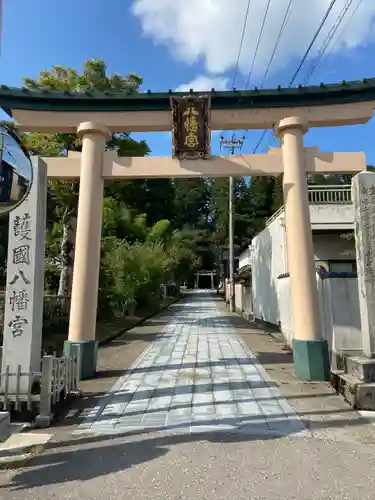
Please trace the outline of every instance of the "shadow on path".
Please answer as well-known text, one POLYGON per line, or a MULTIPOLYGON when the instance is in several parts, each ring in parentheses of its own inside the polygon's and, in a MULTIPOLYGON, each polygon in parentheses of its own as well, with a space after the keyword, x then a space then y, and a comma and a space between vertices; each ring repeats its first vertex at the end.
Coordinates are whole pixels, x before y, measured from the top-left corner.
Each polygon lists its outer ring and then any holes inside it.
MULTIPOLYGON (((141 441, 123 442, 111 442, 108 436, 102 436, 97 440, 88 440, 93 444, 97 441, 107 440, 108 444, 100 446, 88 446, 82 447, 82 440, 76 441, 73 449, 50 453, 36 457, 32 462, 29 467, 16 474, 10 485, 0 486, 0 488, 9 489, 13 491, 26 490, 43 486, 62 484, 74 481, 87 481, 120 471, 124 471, 139 464, 154 460, 167 454, 171 446, 180 444, 205 440, 214 443, 234 443, 244 441, 258 440, 260 436, 252 435, 233 435, 221 433, 203 434, 196 433, 191 435, 178 435, 147 438, 141 441)), ((273 436, 266 436, 262 435, 261 439, 273 439, 273 436)))
MULTIPOLYGON (((44 455, 37 456, 29 464, 28 468, 16 473, 12 480, 11 484, 0 486, 5 490, 17 491, 26 490, 43 486, 63 484, 73 481, 86 481, 129 469, 140 464, 157 459, 167 454, 172 446, 189 443, 205 441, 211 443, 234 443, 275 440, 281 437, 287 437, 284 432, 279 435, 274 430, 267 434, 263 432, 257 432, 255 422, 249 422, 242 431, 197 432, 171 435, 145 434, 138 432, 95 436, 91 435, 63 442, 51 444, 44 455)), ((314 421, 314 426, 323 428, 362 425, 362 419, 335 419, 333 420, 314 421)), ((311 422, 302 418, 302 423, 308 427, 311 422)), ((156 428, 151 432, 156 433, 164 428, 156 428)), ((285 428, 285 422, 280 422, 281 427, 285 428)), ((176 432, 180 431, 176 425, 176 432)), ((200 421, 199 425, 205 424, 200 421)))

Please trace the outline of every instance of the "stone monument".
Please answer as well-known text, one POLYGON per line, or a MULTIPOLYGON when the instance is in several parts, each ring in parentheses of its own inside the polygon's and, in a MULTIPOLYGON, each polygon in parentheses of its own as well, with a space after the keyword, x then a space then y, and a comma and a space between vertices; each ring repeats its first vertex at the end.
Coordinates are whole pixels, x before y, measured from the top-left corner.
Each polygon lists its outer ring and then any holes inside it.
POLYGON ((362 348, 365 356, 371 358, 375 357, 375 174, 370 172, 361 172, 354 177, 352 183, 352 194, 355 216, 355 233, 357 264, 359 299, 360 306, 362 339, 362 348))
MULTIPOLYGON (((44 272, 47 184, 47 166, 39 157, 33 157, 32 161, 33 169, 33 182, 27 198, 9 214, 9 230, 6 289, 3 339, 2 374, 8 368, 10 373, 16 373, 19 365, 23 374, 41 372, 41 358, 44 288, 44 272)), ((19 389, 21 393, 27 393, 33 377, 22 375, 19 389)), ((9 380, 8 392, 12 393, 16 392, 17 377, 11 376, 9 380)))

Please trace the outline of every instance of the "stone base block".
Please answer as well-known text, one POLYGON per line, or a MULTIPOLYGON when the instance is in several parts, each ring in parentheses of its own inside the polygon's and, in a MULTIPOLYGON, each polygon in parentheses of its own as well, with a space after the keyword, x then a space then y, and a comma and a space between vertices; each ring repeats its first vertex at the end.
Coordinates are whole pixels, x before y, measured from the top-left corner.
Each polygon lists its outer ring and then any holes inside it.
POLYGON ((338 370, 333 370, 331 376, 331 383, 337 392, 342 395, 345 399, 354 409, 375 411, 375 382, 364 382, 353 376, 338 370))
POLYGON ((305 340, 293 339, 292 346, 295 372, 299 380, 314 381, 325 381, 330 379, 330 367, 328 345, 327 341, 323 340, 305 340))
POLYGON ((64 354, 68 356, 71 352, 72 346, 80 346, 80 379, 83 380, 88 379, 94 377, 96 372, 97 358, 98 342, 93 340, 94 341, 68 341, 70 340, 64 342, 64 354))
POLYGON ((371 358, 361 357, 346 357, 345 360, 345 365, 344 369, 347 374, 355 377, 364 382, 375 382, 375 359, 371 358))
POLYGON ((360 349, 341 349, 337 351, 333 349, 331 352, 331 369, 336 370, 345 370, 346 362, 345 363, 346 358, 351 357, 363 357, 363 351, 360 349))

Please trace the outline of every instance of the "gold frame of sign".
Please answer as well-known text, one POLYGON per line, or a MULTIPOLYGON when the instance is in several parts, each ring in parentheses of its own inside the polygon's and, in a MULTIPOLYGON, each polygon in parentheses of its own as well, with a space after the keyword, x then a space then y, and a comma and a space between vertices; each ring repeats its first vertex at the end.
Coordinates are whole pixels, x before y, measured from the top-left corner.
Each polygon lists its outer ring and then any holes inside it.
POLYGON ((182 159, 207 159, 211 157, 211 139, 210 116, 210 97, 206 96, 200 96, 189 95, 181 97, 173 95, 170 99, 173 125, 172 132, 172 157, 182 159))

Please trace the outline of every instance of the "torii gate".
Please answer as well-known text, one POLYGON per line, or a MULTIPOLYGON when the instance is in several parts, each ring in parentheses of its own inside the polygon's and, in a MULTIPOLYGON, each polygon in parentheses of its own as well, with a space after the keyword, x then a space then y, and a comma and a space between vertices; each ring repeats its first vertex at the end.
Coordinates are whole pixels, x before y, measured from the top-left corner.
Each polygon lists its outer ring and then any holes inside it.
POLYGON ((329 376, 328 345, 321 337, 321 327, 315 271, 306 173, 358 172, 366 169, 365 153, 320 153, 317 148, 304 148, 303 137, 309 127, 335 126, 365 123, 372 117, 375 104, 375 79, 337 85, 258 91, 244 91, 210 92, 212 130, 255 129, 272 128, 280 139, 281 149, 272 149, 264 155, 216 156, 207 159, 185 160, 167 157, 132 158, 120 157, 114 152, 105 152, 105 144, 112 132, 171 131, 173 126, 170 104, 171 93, 155 94, 150 93, 128 96, 109 92, 79 94, 33 91, 0 87, 0 104, 16 121, 21 130, 28 131, 77 133, 83 140, 82 153, 70 153, 67 158, 43 158, 48 167, 48 176, 61 179, 80 178, 80 185, 75 256, 68 340, 65 345, 66 350, 76 343, 81 345, 84 376, 89 377, 95 373, 97 344, 95 337, 100 252, 102 203, 104 179, 127 178, 176 178, 180 177, 273 175, 284 174, 283 183, 289 271, 291 284, 292 311, 295 336, 293 347, 295 370, 300 379, 323 380, 329 376))

